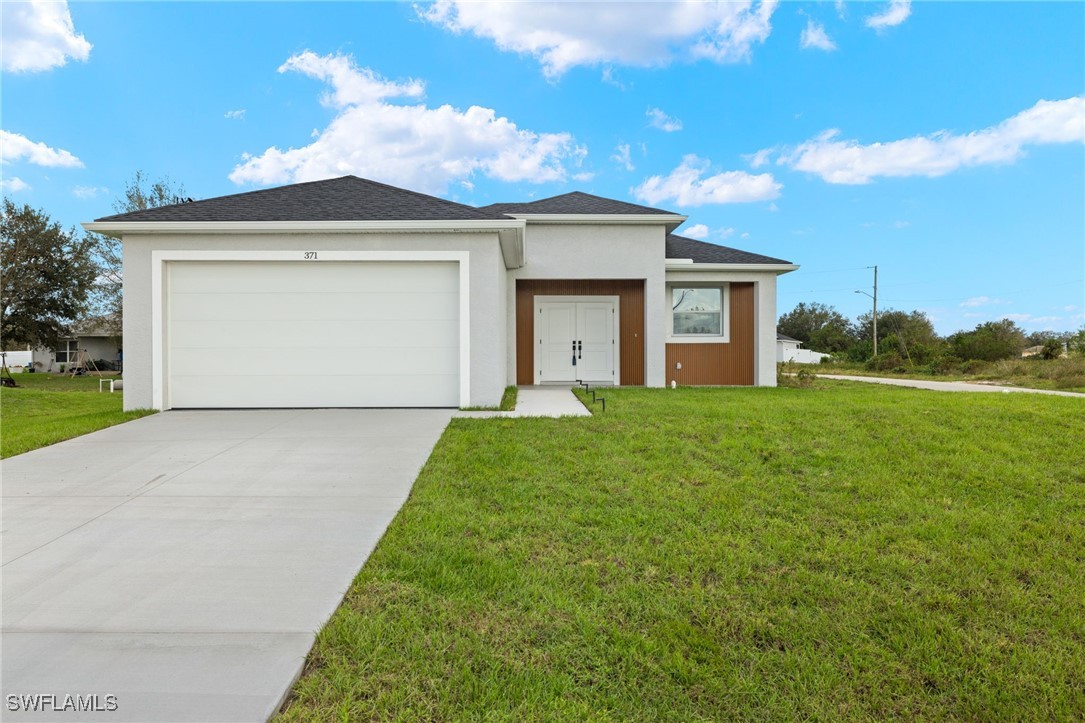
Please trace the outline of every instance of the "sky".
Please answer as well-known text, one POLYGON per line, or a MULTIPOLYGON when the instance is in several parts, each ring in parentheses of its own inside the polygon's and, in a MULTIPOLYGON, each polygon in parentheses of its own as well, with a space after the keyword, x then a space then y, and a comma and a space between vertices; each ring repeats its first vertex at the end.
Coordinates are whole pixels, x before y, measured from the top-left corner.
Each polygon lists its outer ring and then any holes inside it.
POLYGON ((943 334, 1005 317, 1029 330, 1075 330, 1085 324, 1085 2, 936 2, 522 3, 169 3, 3 2, 0 47, 0 179, 5 197, 43 210, 66 227, 109 214, 138 169, 151 179, 167 177, 197 199, 349 173, 475 205, 542 198, 575 190, 662 208, 689 216, 679 234, 792 261, 802 268, 779 278, 778 310, 783 314, 800 302, 828 303, 852 319, 870 309, 874 265, 878 265, 879 309, 922 310, 943 334))

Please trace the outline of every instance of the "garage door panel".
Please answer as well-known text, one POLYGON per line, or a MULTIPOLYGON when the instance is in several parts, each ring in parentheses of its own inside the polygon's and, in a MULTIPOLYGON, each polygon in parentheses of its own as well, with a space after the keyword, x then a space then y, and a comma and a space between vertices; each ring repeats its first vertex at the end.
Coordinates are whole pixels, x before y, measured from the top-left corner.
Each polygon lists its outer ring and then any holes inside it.
POLYGON ((176 264, 171 276, 174 286, 191 293, 203 293, 229 291, 238 293, 265 292, 277 293, 289 288, 300 288, 313 278, 320 278, 319 287, 313 290, 326 293, 365 291, 376 293, 397 293, 413 287, 421 274, 427 279, 427 288, 432 291, 456 293, 458 289, 458 269, 456 265, 442 262, 385 262, 378 273, 360 278, 356 270, 350 267, 362 262, 327 262, 307 263, 262 261, 259 274, 248 273, 254 264, 250 262, 227 262, 176 264))
POLYGON ((325 407, 458 407, 458 394, 454 392, 458 379, 457 375, 357 377, 326 376, 307 378, 291 374, 236 377, 228 376, 174 377, 172 393, 177 407, 230 408, 325 407), (198 400, 196 404, 185 403, 189 399, 198 400), (258 404, 250 403, 253 399, 259 400, 258 404), (204 400, 214 400, 213 404, 204 400))
POLYGON ((260 262, 175 262, 170 264, 166 367, 168 404, 177 408, 459 406, 459 271, 457 263, 355 262, 260 262))
MULTIPOLYGON (((338 376, 367 375, 440 374, 458 370, 457 350, 429 347, 407 347, 391 351, 384 349, 342 349, 343 353, 317 358, 311 348, 270 347, 268 348, 222 349, 215 351, 215 376, 245 377, 267 375, 292 375, 308 377, 314 375, 334 375, 338 376)), ((208 355, 206 349, 174 349, 171 358, 172 366, 178 370, 199 369, 208 355)))
POLYGON ((429 348, 458 347, 458 326, 445 319, 413 320, 408 324, 398 320, 375 320, 347 323, 329 320, 309 320, 304 323, 281 321, 175 321, 171 330, 171 345, 173 349, 193 349, 210 350, 236 348, 245 349, 255 342, 264 347, 281 341, 281 346, 318 349, 333 341, 337 347, 366 350, 394 347, 402 348, 423 346, 429 348))
POLYGON ((362 319, 455 319, 458 311, 458 293, 420 291, 394 294, 375 294, 363 292, 319 292, 287 293, 280 292, 246 293, 220 292, 200 294, 188 293, 174 293, 171 304, 174 320, 192 320, 196 321, 227 320, 245 321, 273 319, 288 321, 328 320, 347 321, 362 319))

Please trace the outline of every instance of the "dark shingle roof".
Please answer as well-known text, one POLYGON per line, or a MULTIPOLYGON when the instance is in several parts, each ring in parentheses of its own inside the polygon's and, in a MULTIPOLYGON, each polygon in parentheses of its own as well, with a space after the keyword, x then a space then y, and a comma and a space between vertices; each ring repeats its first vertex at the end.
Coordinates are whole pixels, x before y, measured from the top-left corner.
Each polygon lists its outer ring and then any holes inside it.
POLYGON ((481 211, 505 214, 645 214, 674 215, 673 212, 601 197, 576 191, 527 203, 498 203, 480 208, 481 211))
POLYGON ((777 332, 777 340, 780 341, 802 343, 798 340, 788 335, 777 332))
POLYGON ((788 264, 792 262, 684 237, 669 233, 666 237, 666 259, 692 259, 694 263, 741 264, 788 264))
POLYGON ((109 216, 96 220, 101 221, 210 221, 233 222, 258 221, 401 220, 471 220, 502 219, 501 215, 443 199, 352 176, 295 184, 109 216))

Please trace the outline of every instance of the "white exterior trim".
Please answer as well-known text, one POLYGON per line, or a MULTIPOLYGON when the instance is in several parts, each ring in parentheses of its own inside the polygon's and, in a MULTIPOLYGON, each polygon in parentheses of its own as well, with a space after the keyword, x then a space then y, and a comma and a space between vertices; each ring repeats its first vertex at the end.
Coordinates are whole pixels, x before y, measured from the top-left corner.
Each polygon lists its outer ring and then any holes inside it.
POLYGON ((394 232, 445 231, 453 232, 472 231, 492 231, 506 229, 516 229, 521 231, 527 226, 523 220, 505 220, 417 221, 372 221, 350 220, 328 221, 107 221, 85 222, 81 224, 85 230, 106 234, 189 233, 205 234, 214 232, 223 233, 256 233, 279 232, 304 233, 356 232, 394 232))
POLYGON ((695 263, 687 259, 667 259, 665 267, 666 271, 671 272, 726 271, 750 271, 761 272, 772 271, 779 274, 786 273, 796 270, 800 267, 794 264, 736 264, 714 263, 695 263))
MULTIPOLYGON (((609 302, 613 304, 613 327, 614 355, 612 361, 614 368, 614 385, 618 387, 621 383, 620 378, 621 359, 620 354, 621 343, 620 338, 620 297, 616 295, 580 295, 576 296, 558 295, 533 295, 532 303, 533 307, 533 322, 532 335, 533 341, 535 335, 534 324, 537 320, 534 310, 535 305, 541 303, 576 303, 609 302)), ((533 342, 533 384, 540 385, 537 374, 540 370, 539 345, 533 342)))
POLYGON ((470 406, 470 385, 471 365, 470 342, 470 253, 466 251, 374 251, 322 250, 316 252, 263 250, 246 251, 214 250, 151 250, 152 362, 152 405, 154 409, 165 410, 171 408, 165 374, 169 373, 165 358, 168 348, 167 328, 165 317, 169 289, 165 263, 173 261, 298 261, 316 264, 327 261, 446 261, 459 263, 459 346, 460 406, 470 406), (305 259, 305 253, 317 253, 316 259, 305 259))
POLYGON ((688 216, 673 214, 539 214, 506 212, 505 215, 515 219, 541 224, 588 224, 597 225, 601 224, 630 225, 679 225, 687 220, 688 216))

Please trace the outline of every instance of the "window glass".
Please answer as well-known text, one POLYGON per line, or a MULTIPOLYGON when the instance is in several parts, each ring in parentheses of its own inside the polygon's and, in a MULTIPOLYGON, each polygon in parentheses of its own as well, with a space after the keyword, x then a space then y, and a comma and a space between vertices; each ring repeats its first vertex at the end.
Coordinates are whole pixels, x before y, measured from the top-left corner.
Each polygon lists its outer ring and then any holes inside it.
POLYGON ((674 335, 722 335, 722 290, 718 288, 672 288, 673 330, 674 335))

